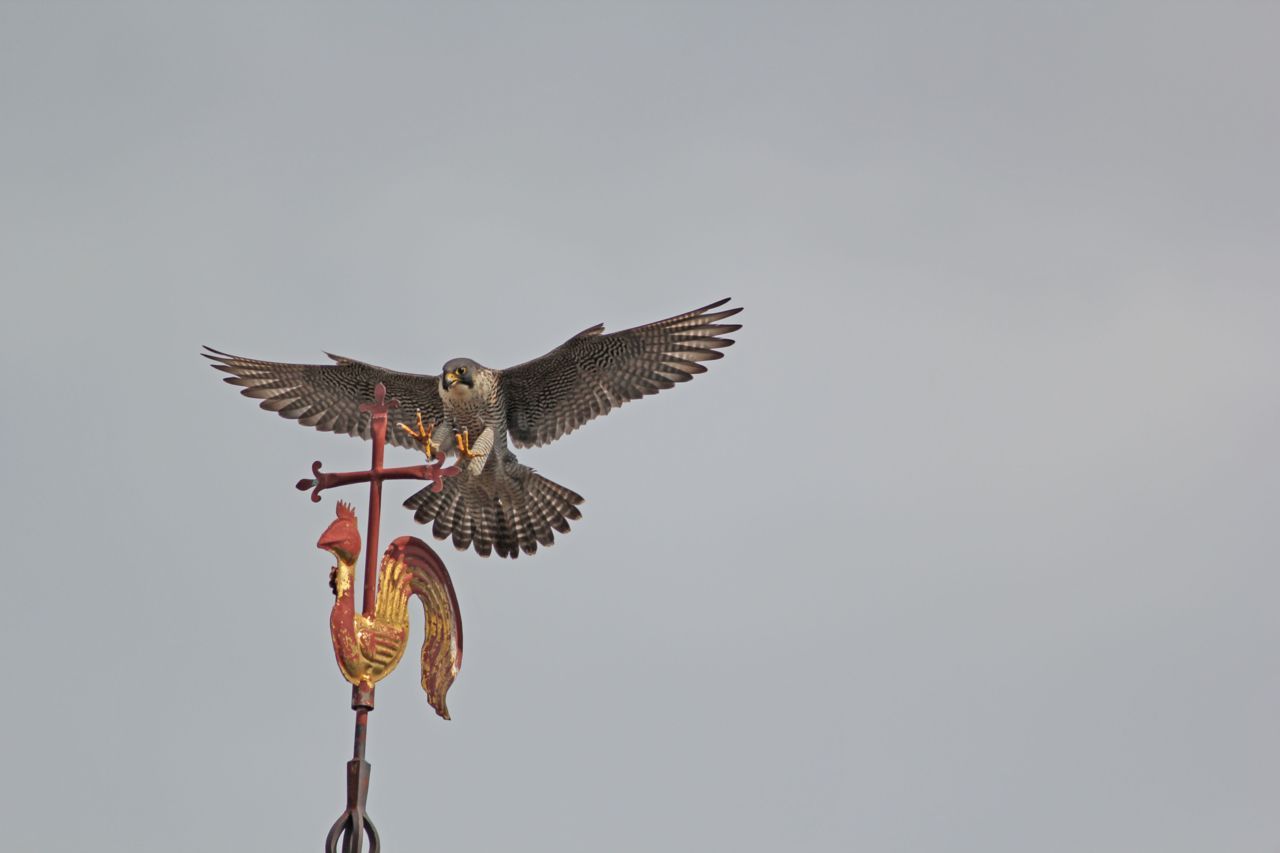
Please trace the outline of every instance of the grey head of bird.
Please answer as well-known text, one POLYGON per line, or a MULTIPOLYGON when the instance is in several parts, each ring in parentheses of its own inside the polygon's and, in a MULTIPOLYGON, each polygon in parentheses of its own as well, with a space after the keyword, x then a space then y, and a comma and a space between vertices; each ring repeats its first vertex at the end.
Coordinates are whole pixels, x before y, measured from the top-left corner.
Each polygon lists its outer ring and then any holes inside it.
POLYGON ((454 390, 454 393, 468 394, 473 390, 478 382, 486 383, 492 371, 469 358, 453 358, 443 366, 440 381, 441 394, 454 390))

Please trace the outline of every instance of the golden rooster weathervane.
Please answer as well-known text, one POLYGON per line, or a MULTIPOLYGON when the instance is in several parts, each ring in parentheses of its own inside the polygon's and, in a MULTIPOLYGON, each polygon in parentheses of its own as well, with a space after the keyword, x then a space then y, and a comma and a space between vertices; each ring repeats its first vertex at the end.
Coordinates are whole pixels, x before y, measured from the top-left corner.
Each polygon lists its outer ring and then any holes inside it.
POLYGON ((312 465, 313 478, 297 482, 297 489, 312 492, 312 500, 318 502, 324 489, 366 482, 371 484, 361 611, 355 611, 356 564, 362 546, 357 517, 352 505, 339 501, 336 516, 318 540, 317 547, 332 554, 337 561, 329 578, 336 598, 329 618, 335 657, 343 677, 352 684, 352 708, 356 711, 354 753, 347 769, 347 807, 327 834, 325 850, 336 853, 341 840, 343 853, 360 853, 367 832, 371 853, 380 853, 380 838, 366 811, 370 764, 364 759, 368 714, 374 707, 374 686, 397 666, 403 655, 409 636, 408 599, 416 595, 424 607, 426 636, 421 651, 421 683, 430 703, 440 717, 449 719, 445 696, 460 668, 462 657, 462 624, 456 594, 444 563, 424 541, 405 535, 394 540, 381 558, 381 574, 376 556, 379 536, 382 481, 390 479, 428 480, 436 493, 442 488, 444 478, 458 474, 457 466, 444 466, 445 454, 427 443, 428 431, 399 427, 422 440, 432 464, 392 468, 382 467, 389 410, 399 408, 398 400, 386 401, 385 385, 377 383, 372 403, 361 404, 360 411, 371 415, 372 465, 367 471, 323 473, 319 460, 312 465))
POLYGON ((383 556, 373 617, 356 612, 353 593, 355 565, 361 542, 355 510, 345 502, 337 503, 337 516, 317 542, 318 547, 331 553, 338 561, 330 577, 335 596, 330 622, 334 650, 341 673, 351 685, 371 687, 393 671, 403 656, 409 633, 408 600, 412 594, 422 600, 426 630, 421 659, 422 686, 431 705, 442 718, 449 719, 445 696, 459 669, 462 656, 461 620, 455 593, 447 571, 437 555, 418 538, 406 536, 394 540, 383 556))

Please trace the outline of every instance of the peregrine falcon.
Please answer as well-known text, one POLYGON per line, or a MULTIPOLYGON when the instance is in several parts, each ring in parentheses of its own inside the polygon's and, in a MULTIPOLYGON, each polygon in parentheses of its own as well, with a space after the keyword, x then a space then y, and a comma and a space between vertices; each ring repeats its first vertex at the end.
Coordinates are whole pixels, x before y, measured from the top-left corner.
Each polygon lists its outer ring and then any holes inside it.
POLYGON ((459 551, 472 547, 481 556, 518 557, 554 543, 554 531, 568 533, 570 520, 581 519, 582 496, 519 463, 508 442, 519 448, 542 446, 627 402, 665 389, 707 370, 701 362, 719 359, 741 325, 723 322, 742 308, 723 308, 727 299, 657 322, 606 335, 602 323, 584 330, 541 357, 501 371, 463 357, 445 362, 440 375, 405 373, 326 353, 334 364, 304 365, 259 361, 204 348, 214 367, 232 375, 223 381, 243 388, 242 395, 261 400, 260 407, 317 429, 370 439, 370 416, 359 409, 381 381, 389 398, 399 399, 402 422, 386 438, 399 446, 425 449, 428 454, 453 451, 462 470, 461 475, 444 479, 442 492, 424 488, 404 502, 419 523, 433 522, 432 534, 439 540, 450 538, 459 551))

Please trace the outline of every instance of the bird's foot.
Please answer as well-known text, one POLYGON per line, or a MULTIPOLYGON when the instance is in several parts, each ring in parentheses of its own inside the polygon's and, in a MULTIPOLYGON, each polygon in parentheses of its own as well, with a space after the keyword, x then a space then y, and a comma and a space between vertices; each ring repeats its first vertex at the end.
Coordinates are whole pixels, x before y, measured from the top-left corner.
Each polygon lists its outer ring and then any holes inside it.
POLYGON ((473 452, 470 445, 469 430, 464 428, 461 432, 455 433, 455 446, 459 457, 470 459, 477 458, 480 454, 473 452))
POLYGON ((425 425, 420 410, 417 414, 417 430, 412 428, 402 422, 397 425, 409 435, 421 442, 425 454, 430 458, 434 458, 438 449, 431 439, 436 425, 433 421, 425 425))

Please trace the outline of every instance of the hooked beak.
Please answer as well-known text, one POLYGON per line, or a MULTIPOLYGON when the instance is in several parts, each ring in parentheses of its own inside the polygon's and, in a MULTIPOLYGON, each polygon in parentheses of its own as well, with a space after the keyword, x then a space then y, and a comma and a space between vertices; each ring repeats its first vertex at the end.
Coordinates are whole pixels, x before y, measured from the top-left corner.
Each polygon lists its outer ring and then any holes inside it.
POLYGON ((446 391, 456 384, 462 384, 470 388, 474 387, 474 382, 470 374, 466 373, 460 375, 455 371, 451 371, 442 376, 442 386, 446 391))

